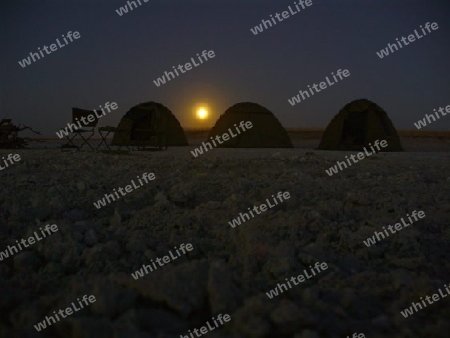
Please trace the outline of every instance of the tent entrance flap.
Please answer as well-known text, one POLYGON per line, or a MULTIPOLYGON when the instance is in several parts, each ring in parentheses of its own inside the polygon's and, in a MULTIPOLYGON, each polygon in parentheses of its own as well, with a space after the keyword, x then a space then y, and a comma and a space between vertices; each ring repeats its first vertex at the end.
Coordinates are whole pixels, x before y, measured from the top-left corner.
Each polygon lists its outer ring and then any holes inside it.
POLYGON ((367 122, 368 118, 367 114, 359 112, 348 112, 346 119, 345 119, 341 137, 341 144, 347 146, 364 146, 365 144, 367 132, 367 122))
POLYGON ((155 110, 152 110, 147 113, 142 115, 134 121, 132 126, 130 138, 131 141, 141 141, 150 140, 152 135, 156 131, 155 122, 156 124, 155 115, 155 110), (145 126, 145 129, 142 127, 145 126))
POLYGON ((345 105, 333 118, 323 133, 318 149, 325 150, 362 150, 371 143, 377 141, 386 140, 389 144, 380 151, 386 152, 403 150, 396 130, 392 122, 385 111, 378 105, 367 99, 357 99, 345 105))

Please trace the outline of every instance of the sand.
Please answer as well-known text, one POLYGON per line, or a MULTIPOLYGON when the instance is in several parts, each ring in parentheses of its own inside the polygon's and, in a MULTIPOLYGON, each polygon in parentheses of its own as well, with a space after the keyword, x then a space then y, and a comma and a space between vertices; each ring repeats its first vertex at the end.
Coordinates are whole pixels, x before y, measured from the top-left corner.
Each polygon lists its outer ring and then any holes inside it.
MULTIPOLYGON (((20 152, 21 161, 0 172, 2 187, 0 194, 0 252, 47 224, 57 224, 59 231, 1 262, 0 337, 181 337, 219 314, 229 314, 232 320, 208 333, 208 337, 344 337, 357 332, 369 337, 447 337, 449 332, 450 298, 444 298, 407 318, 400 315, 401 311, 450 282, 450 229, 450 148, 448 140, 401 139, 407 152, 376 154, 331 177, 324 171, 350 153, 314 150, 319 140, 294 140, 295 149, 216 149, 195 159, 190 152, 194 147, 171 148, 162 152, 133 152, 126 154, 81 152, 63 153, 47 142, 49 149, 1 150, 0 156, 20 152), (427 217, 369 247, 362 241, 389 224, 393 224, 413 210, 423 210, 427 217), (66 307, 86 294, 96 296, 96 302, 38 333, 33 326, 55 311, 66 307), (99 210, 93 205, 98 199, 145 173, 155 173, 156 179, 99 210), (290 192, 290 199, 233 228, 227 223, 250 207, 260 204, 279 191, 290 192), (136 280, 130 274, 183 243, 192 243, 192 251, 136 280), (288 278, 301 274, 316 262, 326 262, 328 269, 271 299, 265 294, 288 278)), ((199 144, 201 139, 190 139, 191 144, 199 144)))

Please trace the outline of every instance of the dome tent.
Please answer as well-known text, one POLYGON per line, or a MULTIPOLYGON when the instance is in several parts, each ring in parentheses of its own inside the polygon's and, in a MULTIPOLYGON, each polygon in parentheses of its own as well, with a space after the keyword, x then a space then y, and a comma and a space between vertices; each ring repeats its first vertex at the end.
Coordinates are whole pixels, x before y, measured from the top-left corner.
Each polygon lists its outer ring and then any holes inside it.
POLYGON ((402 151, 401 143, 395 128, 385 111, 376 104, 366 99, 359 99, 351 102, 343 107, 335 117, 331 121, 324 132, 318 149, 327 150, 360 150, 377 140, 386 140, 388 144, 387 148, 382 148, 381 151, 402 151))
POLYGON ((255 103, 243 102, 234 105, 226 110, 220 117, 210 132, 208 139, 213 138, 217 135, 221 136, 225 133, 228 133, 228 129, 235 130, 234 124, 238 125, 242 121, 250 121, 253 127, 242 132, 235 137, 231 137, 229 140, 217 145, 218 147, 255 148, 292 148, 292 143, 286 131, 272 112, 265 108, 255 103))
POLYGON ((115 134, 111 145, 134 146, 154 146, 158 145, 158 141, 157 137, 149 137, 149 135, 159 135, 165 132, 168 146, 187 146, 188 142, 183 129, 175 116, 169 109, 160 103, 152 102, 145 102, 132 107, 122 118, 117 128, 126 131, 115 134))

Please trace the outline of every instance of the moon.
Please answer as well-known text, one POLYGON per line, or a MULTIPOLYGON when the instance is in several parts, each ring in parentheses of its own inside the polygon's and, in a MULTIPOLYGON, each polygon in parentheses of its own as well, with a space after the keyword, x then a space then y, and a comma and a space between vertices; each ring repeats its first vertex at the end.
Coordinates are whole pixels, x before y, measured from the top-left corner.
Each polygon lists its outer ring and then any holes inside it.
POLYGON ((204 108, 199 108, 197 111, 197 118, 203 120, 207 118, 208 116, 208 111, 204 108))

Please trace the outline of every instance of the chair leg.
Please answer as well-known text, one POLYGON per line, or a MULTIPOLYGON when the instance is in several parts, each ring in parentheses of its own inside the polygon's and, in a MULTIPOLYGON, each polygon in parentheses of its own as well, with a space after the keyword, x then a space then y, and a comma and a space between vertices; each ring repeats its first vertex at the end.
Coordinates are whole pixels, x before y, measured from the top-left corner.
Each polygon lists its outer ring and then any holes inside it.
POLYGON ((84 141, 80 147, 80 150, 86 143, 89 146, 92 151, 95 151, 95 149, 91 146, 89 142, 90 138, 94 135, 95 132, 92 132, 86 139, 81 133, 80 136, 83 140, 84 141))
POLYGON ((76 148, 78 152, 80 149, 81 148, 77 146, 74 142, 76 135, 75 133, 72 137, 68 136, 66 136, 67 142, 68 140, 67 144, 61 146, 61 151, 63 152, 65 148, 76 148))
POLYGON ((104 136, 100 130, 99 132, 101 137, 101 141, 97 147, 97 150, 99 150, 99 149, 103 143, 104 143, 108 150, 111 151, 111 149, 108 144, 106 140, 106 139, 110 133, 108 130, 104 136))

